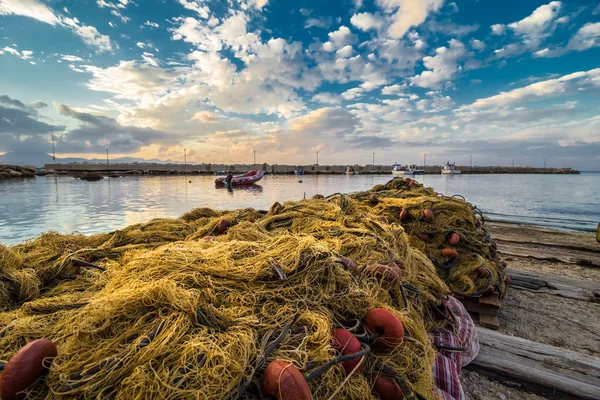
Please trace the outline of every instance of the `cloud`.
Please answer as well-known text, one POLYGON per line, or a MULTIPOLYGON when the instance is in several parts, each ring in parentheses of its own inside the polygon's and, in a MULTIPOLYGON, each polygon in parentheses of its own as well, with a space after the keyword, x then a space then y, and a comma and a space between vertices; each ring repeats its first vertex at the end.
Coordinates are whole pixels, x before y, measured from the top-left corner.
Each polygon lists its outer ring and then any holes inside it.
POLYGON ((386 26, 386 22, 385 18, 378 14, 374 14, 366 12, 363 13, 355 14, 351 17, 350 21, 352 25, 363 31, 367 31, 372 29, 378 31, 382 30, 386 26))
POLYGON ((506 25, 500 24, 495 24, 491 26, 491 30, 494 35, 503 35, 506 31, 506 25))
POLYGON ((331 52, 353 43, 357 40, 356 36, 352 33, 348 27, 344 26, 340 26, 340 28, 336 31, 328 33, 329 40, 323 44, 323 49, 326 51, 331 52))
POLYGON ((420 74, 410 78, 410 82, 414 85, 429 88, 438 88, 442 82, 452 79, 455 74, 460 71, 460 67, 457 63, 467 55, 466 47, 459 41, 455 39, 450 39, 448 47, 441 47, 437 49, 435 56, 428 56, 423 58, 423 64, 428 70, 424 71, 420 74))
POLYGON ((108 36, 100 34, 96 28, 92 26, 81 25, 77 19, 55 14, 53 10, 38 0, 3 0, 0 3, 0 15, 15 15, 28 17, 53 26, 62 26, 70 29, 83 40, 86 44, 94 46, 100 51, 112 51, 110 39, 108 36))
POLYGON ((377 4, 385 10, 389 14, 394 14, 390 17, 392 22, 388 29, 388 34, 393 38, 400 38, 412 27, 418 26, 425 21, 428 15, 439 10, 443 4, 445 0, 421 0, 417 1, 411 0, 376 0, 377 4))
POLYGON ((60 19, 55 15, 51 8, 37 0, 3 0, 0 4, 0 15, 19 15, 35 19, 41 22, 49 24, 54 26, 61 23, 60 19))
POLYGON ((207 19, 209 15, 210 11, 209 7, 207 5, 203 5, 202 6, 201 1, 189 0, 178 0, 179 3, 185 8, 196 12, 200 18, 205 19, 207 19))
POLYGON ((317 94, 313 96, 311 100, 315 102, 317 102, 329 104, 339 104, 343 101, 342 100, 339 95, 331 93, 323 92, 317 94))
POLYGON ((94 66, 85 66, 84 68, 87 72, 92 74, 92 79, 88 82, 87 87, 92 90, 108 92, 116 94, 115 98, 122 99, 138 100, 151 95, 155 92, 166 91, 175 75, 165 70, 158 67, 133 61, 122 61, 115 67, 102 68, 94 66))
POLYGON ((312 111, 305 115, 288 120, 288 125, 291 131, 315 135, 319 135, 342 136, 353 133, 356 129, 359 122, 355 116, 347 110, 342 108, 334 108, 326 107, 312 111))
POLYGON ((61 54, 61 60, 64 60, 70 62, 80 62, 84 61, 81 57, 72 55, 61 54))
POLYGON ((519 21, 508 24, 508 27, 512 29, 516 34, 522 36, 527 39, 534 40, 544 37, 549 34, 552 29, 553 31, 553 22, 559 14, 562 6, 561 1, 553 1, 549 3, 541 6, 534 10, 531 15, 519 21))
POLYGON ((577 72, 563 76, 559 78, 540 81, 527 86, 498 94, 490 97, 477 99, 474 103, 459 108, 459 110, 468 110, 499 107, 505 107, 528 101, 532 101, 545 99, 574 92, 580 88, 593 87, 600 88, 600 68, 582 72, 577 72))
POLYGON ((202 111, 194 114, 190 121, 196 121, 204 123, 214 123, 218 121, 219 119, 215 114, 215 113, 208 111, 202 111))
POLYGON ((600 46, 600 23, 587 23, 578 30, 570 39, 567 46, 553 49, 546 48, 533 53, 534 57, 544 57, 548 58, 561 56, 572 51, 583 51, 600 46))
POLYGON ((63 152, 100 153, 107 146, 114 153, 138 152, 143 146, 157 144, 169 146, 178 144, 182 138, 169 133, 148 128, 141 128, 130 126, 122 126, 113 118, 80 111, 66 104, 54 103, 54 107, 60 114, 74 119, 81 124, 77 127, 59 136, 59 144, 63 152))
POLYGON ((157 27, 158 29, 160 25, 158 23, 150 21, 145 21, 143 25, 143 26, 147 26, 156 29, 157 27))
MULTIPOLYGON (((33 51, 26 50, 20 51, 16 49, 7 46, 0 50, 0 55, 6 52, 7 53, 14 55, 18 57, 23 60, 28 60, 32 59, 33 51)), ((31 64, 35 64, 35 62, 31 61, 30 62, 31 64)))
POLYGON ((470 44, 473 49, 479 51, 483 51, 485 48, 485 43, 479 40, 475 39, 471 39, 470 44))
POLYGON ((330 17, 320 17, 316 18, 314 17, 310 17, 312 18, 308 18, 305 22, 305 29, 307 29, 313 27, 317 27, 325 29, 327 29, 331 26, 332 22, 332 18, 330 17))
POLYGON ((407 87, 403 85, 394 84, 394 85, 384 87, 381 91, 383 95, 389 95, 402 93, 403 91, 407 89, 407 87))

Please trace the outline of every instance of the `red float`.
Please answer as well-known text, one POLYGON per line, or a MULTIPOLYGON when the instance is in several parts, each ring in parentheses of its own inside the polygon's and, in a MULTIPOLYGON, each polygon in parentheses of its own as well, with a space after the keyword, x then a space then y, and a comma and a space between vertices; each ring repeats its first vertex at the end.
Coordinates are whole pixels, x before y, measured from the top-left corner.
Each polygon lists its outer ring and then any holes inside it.
POLYGON ((312 396, 308 384, 300 371, 290 362, 281 360, 275 360, 270 363, 265 370, 261 382, 261 391, 263 396, 271 396, 279 400, 312 400, 312 396))
POLYGON ((39 339, 29 343, 14 354, 6 365, 0 377, 0 398, 3 400, 15 400, 24 398, 24 395, 20 394, 33 384, 40 378, 50 364, 52 358, 57 357, 57 347, 53 342, 47 339, 39 339))
MULTIPOLYGON (((341 328, 334 329, 333 342, 333 347, 344 355, 348 355, 357 353, 361 351, 362 347, 359 341, 352 333, 345 329, 341 328)), ((350 374, 360 362, 361 358, 356 359, 343 362, 343 367, 347 375, 350 374)), ((363 366, 359 366, 357 371, 361 370, 363 366)))
POLYGON ((393 380, 380 376, 374 380, 372 389, 372 393, 376 395, 381 400, 400 400, 404 399, 404 394, 399 386, 393 380))
POLYGON ((455 250, 450 248, 446 248, 442 250, 442 254, 446 257, 452 259, 458 257, 458 252, 455 250))
POLYGON ((404 330, 402 322, 392 313, 386 309, 378 308, 374 308, 369 310, 363 319, 363 323, 371 333, 381 332, 382 334, 375 341, 374 346, 381 349, 390 349, 402 344, 404 337, 404 330))

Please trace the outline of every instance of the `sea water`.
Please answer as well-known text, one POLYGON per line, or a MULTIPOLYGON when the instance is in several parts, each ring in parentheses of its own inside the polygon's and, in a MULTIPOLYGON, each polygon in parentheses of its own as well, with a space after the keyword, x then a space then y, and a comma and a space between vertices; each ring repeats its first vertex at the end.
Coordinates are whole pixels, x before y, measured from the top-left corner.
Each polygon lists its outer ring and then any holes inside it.
MULTIPOLYGON (((306 198, 318 193, 326 196, 335 193, 346 193, 365 190, 392 179, 392 175, 287 175, 265 176, 258 184, 229 191, 224 188, 215 188, 213 176, 130 176, 118 178, 108 178, 95 182, 87 182, 70 177, 49 175, 32 179, 0 181, 0 244, 16 244, 46 231, 93 233, 110 231, 155 218, 170 218, 177 217, 195 207, 209 207, 217 209, 230 209, 250 207, 267 210, 273 202, 306 198)), ((519 175, 507 174, 450 176, 446 175, 427 175, 414 177, 420 182, 446 195, 460 194, 483 211, 488 218, 560 229, 594 231, 600 220, 600 173, 584 173, 580 175, 519 175)))

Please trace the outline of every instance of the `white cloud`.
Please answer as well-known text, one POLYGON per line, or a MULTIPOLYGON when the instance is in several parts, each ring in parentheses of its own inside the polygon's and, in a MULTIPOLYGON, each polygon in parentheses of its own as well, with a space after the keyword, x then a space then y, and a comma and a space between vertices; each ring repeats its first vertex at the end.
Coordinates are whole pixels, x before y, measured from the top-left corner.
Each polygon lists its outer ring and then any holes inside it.
POLYGON ((393 38, 400 38, 412 27, 418 26, 425 21, 428 15, 439 10, 443 4, 445 0, 376 0, 377 4, 381 7, 388 13, 393 13, 391 18, 392 23, 388 29, 388 34, 393 38))
POLYGON ((54 26, 58 25, 72 29, 75 34, 81 37, 85 44, 94 46, 100 51, 112 51, 110 39, 108 36, 100 34, 95 27, 91 26, 81 25, 77 19, 54 14, 53 10, 38 0, 3 0, 0 3, 0 15, 17 15, 32 18, 37 20, 54 26))
POLYGON ((389 95, 402 93, 406 88, 406 86, 402 85, 395 84, 393 85, 384 87, 381 91, 383 95, 389 95))
POLYGON ((327 29, 331 26, 332 22, 332 18, 330 17, 310 17, 312 18, 308 18, 305 22, 305 29, 307 29, 313 27, 317 27, 325 29, 327 29))
POLYGON ((144 48, 148 46, 144 43, 142 42, 138 42, 136 43, 137 47, 142 48, 144 48))
POLYGON ((95 27, 83 25, 74 28, 75 33, 82 38, 83 42, 89 45, 96 47, 100 51, 112 51, 112 47, 109 36, 104 35, 99 33, 95 27))
POLYGON ((420 74, 410 78, 412 84, 418 86, 430 88, 434 88, 439 87, 442 82, 450 80, 461 68, 457 64, 459 60, 463 59, 467 54, 465 46, 459 41, 455 39, 450 39, 448 47, 441 47, 436 50, 436 56, 428 56, 423 58, 423 64, 428 70, 424 71, 420 74))
POLYGON ((196 121, 204 123, 214 123, 219 121, 219 119, 215 113, 208 111, 202 111, 194 114, 190 120, 191 121, 196 121))
POLYGON ((336 52, 336 54, 340 57, 347 58, 352 56, 354 52, 352 46, 348 45, 346 45, 336 52))
POLYGON ((473 103, 469 105, 460 107, 460 110, 468 110, 499 107, 505 107, 528 101, 542 100, 548 98, 575 92, 578 88, 593 87, 600 88, 600 68, 582 72, 578 72, 566 75, 559 78, 537 82, 527 86, 498 94, 490 97, 478 99, 473 103))
POLYGON ((144 26, 148 26, 152 28, 159 28, 160 25, 158 23, 150 21, 145 21, 143 25, 144 26))
POLYGON ((112 2, 104 0, 97 0, 96 2, 99 8, 109 8, 111 9, 110 13, 115 16, 121 19, 122 23, 126 23, 130 21, 130 17, 123 16, 120 10, 126 8, 129 1, 125 0, 121 0, 117 3, 112 2))
POLYGON ((366 12, 363 13, 355 14, 351 17, 350 21, 352 25, 358 28, 363 31, 367 31, 373 29, 378 31, 383 29, 386 24, 386 19, 378 14, 373 14, 366 12))
POLYGON ((62 54, 61 56, 61 60, 63 60, 71 62, 80 62, 84 61, 81 57, 72 55, 68 55, 62 54))
POLYGON ((341 94, 344 99, 347 100, 352 100, 358 97, 362 94, 363 90, 362 88, 352 88, 347 90, 341 94))
POLYGON ((194 0, 177 0, 181 5, 187 9, 194 11, 198 14, 200 18, 204 19, 208 18, 210 10, 208 6, 202 4, 202 1, 194 0))
POLYGON ((317 94, 313 96, 311 100, 315 102, 323 103, 328 104, 340 104, 342 100, 339 95, 331 93, 323 92, 317 94))
POLYGON ((559 14, 562 6, 561 1, 553 1, 549 3, 541 6, 534 10, 531 15, 519 21, 508 24, 508 27, 512 29, 517 34, 529 39, 535 40, 545 36, 552 30, 553 22, 559 14))
POLYGON ((345 26, 342 26, 336 31, 328 33, 329 41, 323 44, 323 49, 330 52, 339 49, 356 41, 356 35, 352 34, 349 28, 345 26))
POLYGON ((506 25, 500 24, 495 24, 491 26, 492 33, 495 35, 503 35, 506 31, 506 25))
MULTIPOLYGON (((2 54, 5 52, 16 56, 22 59, 23 60, 29 60, 33 58, 33 51, 25 50, 20 51, 16 49, 7 46, 0 50, 0 54, 2 54)), ((29 62, 35 66, 35 62, 31 61, 29 62)))
POLYGON ((476 39, 472 39, 470 42, 471 46, 474 50, 481 51, 485 49, 485 43, 481 41, 476 39))
POLYGON ((545 48, 535 52, 533 57, 543 57, 548 58, 561 56, 572 51, 583 51, 600 46, 600 23, 587 23, 576 32, 571 38, 566 46, 553 49, 545 48))
POLYGON ((0 3, 0 15, 18 15, 32 18, 51 25, 55 25, 60 24, 60 20, 49 7, 37 0, 3 0, 0 3))

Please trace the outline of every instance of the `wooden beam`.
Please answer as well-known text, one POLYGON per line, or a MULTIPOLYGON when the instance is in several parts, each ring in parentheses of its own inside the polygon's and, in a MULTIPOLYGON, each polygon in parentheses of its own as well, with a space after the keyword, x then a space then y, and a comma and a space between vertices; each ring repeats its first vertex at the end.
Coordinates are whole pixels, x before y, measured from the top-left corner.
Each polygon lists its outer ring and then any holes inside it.
POLYGON ((480 344, 480 352, 478 356, 472 363, 470 367, 476 371, 498 377, 499 376, 527 383, 540 388, 565 394, 576 398, 594 400, 599 399, 600 389, 600 358, 586 355, 573 351, 534 342, 524 339, 510 336, 494 331, 482 328, 477 328, 480 344))
POLYGON ((550 294, 562 297, 584 301, 595 302, 600 302, 600 283, 592 281, 586 281, 568 278, 557 275, 535 272, 511 269, 507 269, 507 273, 511 278, 513 282, 511 288, 530 291, 529 292, 550 294))

